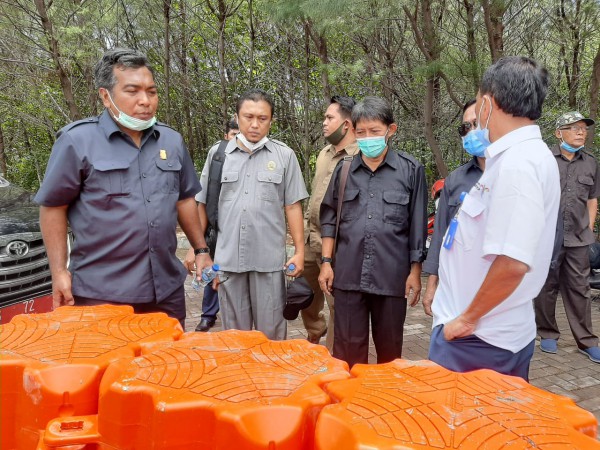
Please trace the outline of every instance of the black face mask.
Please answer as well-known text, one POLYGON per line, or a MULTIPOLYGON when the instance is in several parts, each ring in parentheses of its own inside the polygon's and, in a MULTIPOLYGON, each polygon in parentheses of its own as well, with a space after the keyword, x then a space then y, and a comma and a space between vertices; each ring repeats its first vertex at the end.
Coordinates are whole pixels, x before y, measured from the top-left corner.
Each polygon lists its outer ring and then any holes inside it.
POLYGON ((343 128, 346 122, 343 122, 335 131, 328 136, 325 137, 326 141, 334 146, 339 144, 347 134, 348 130, 347 129, 344 133, 343 128))

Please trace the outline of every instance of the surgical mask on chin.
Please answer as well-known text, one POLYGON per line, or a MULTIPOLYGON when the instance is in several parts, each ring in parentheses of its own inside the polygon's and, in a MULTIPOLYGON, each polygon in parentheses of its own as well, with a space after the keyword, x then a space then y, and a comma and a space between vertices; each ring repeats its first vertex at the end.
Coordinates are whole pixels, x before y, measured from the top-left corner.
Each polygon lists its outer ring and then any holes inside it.
POLYGON ((329 143, 333 145, 338 145, 341 141, 346 135, 348 131, 347 129, 344 133, 343 127, 345 126, 345 122, 343 122, 337 129, 328 136, 325 137, 325 140, 329 143))
POLYGON ((386 137, 389 129, 388 127, 384 136, 380 136, 361 138, 356 139, 359 149, 364 156, 371 158, 375 158, 381 155, 385 149, 387 145, 387 141, 386 137))
POLYGON ((560 132, 561 137, 561 141, 562 140, 560 145, 561 147, 562 148, 568 152, 573 153, 575 153, 585 147, 584 146, 584 145, 581 146, 576 148, 570 145, 563 140, 562 139, 562 132, 560 132))
MULTIPOLYGON (((485 101, 485 97, 483 97, 482 102, 477 119, 477 128, 468 134, 473 134, 473 139, 477 140, 480 147, 481 146, 483 150, 483 154, 479 156, 485 156, 484 155, 485 151, 491 144, 489 137, 489 130, 488 126, 492 114, 492 110, 493 106, 490 99, 490 113, 485 124, 485 128, 481 129, 481 114, 485 101)), ((477 151, 481 151, 478 147, 477 151)), ((480 155, 473 155, 478 156, 480 155)))
POLYGON ((252 152, 253 152, 258 149, 265 145, 268 141, 268 139, 266 136, 256 143, 251 142, 244 136, 242 132, 239 132, 236 136, 236 138, 240 140, 245 147, 252 152))
POLYGON ((464 150, 469 154, 476 157, 484 157, 486 148, 481 140, 476 137, 473 131, 470 131, 466 136, 462 137, 462 142, 464 150))
POLYGON ((157 120, 155 116, 148 120, 143 120, 132 117, 126 114, 117 107, 111 97, 110 92, 107 91, 110 100, 115 109, 119 112, 119 117, 115 116, 111 110, 111 114, 114 118, 116 122, 127 128, 131 130, 138 131, 143 131, 151 127, 155 124, 157 120))

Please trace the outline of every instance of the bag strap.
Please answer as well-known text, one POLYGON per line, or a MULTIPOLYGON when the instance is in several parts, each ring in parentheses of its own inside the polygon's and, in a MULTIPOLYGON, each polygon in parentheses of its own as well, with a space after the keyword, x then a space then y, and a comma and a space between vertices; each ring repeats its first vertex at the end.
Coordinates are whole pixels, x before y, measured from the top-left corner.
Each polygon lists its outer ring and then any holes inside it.
POLYGON ((345 156, 343 160, 340 177, 339 189, 337 209, 336 222, 334 244, 332 258, 335 258, 339 228, 341 214, 343 201, 346 185, 351 163, 353 159, 353 156, 345 156))
POLYGON ((228 140, 221 140, 217 151, 213 154, 209 170, 207 186, 206 207, 209 225, 216 230, 218 229, 218 204, 221 187, 221 178, 225 157, 225 149, 228 144, 228 140))

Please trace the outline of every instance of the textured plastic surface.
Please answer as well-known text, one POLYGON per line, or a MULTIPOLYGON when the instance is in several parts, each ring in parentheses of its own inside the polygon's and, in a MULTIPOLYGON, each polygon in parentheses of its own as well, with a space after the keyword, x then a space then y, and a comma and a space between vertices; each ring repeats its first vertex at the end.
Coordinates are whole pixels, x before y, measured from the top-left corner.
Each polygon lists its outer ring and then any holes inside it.
POLYGON ((597 424, 592 414, 576 406, 572 400, 533 387, 519 378, 504 376, 488 370, 483 370, 462 374, 453 373, 429 361, 413 362, 401 360, 381 365, 355 365, 352 370, 353 379, 329 384, 326 389, 339 403, 325 407, 319 417, 316 429, 316 448, 320 450, 355 449, 403 450, 414 449, 479 449, 494 450, 541 449, 546 450, 583 449, 587 450, 600 449, 600 443, 595 440, 597 424))
POLYGON ((141 355, 141 345, 146 342, 171 341, 180 337, 182 332, 179 322, 162 313, 135 315, 131 306, 98 306, 94 307, 62 307, 48 314, 22 315, 14 317, 10 323, 0 326, 0 449, 7 450, 15 448, 22 450, 36 448, 40 433, 52 418, 96 414, 98 406, 98 395, 101 378, 109 363, 119 358, 141 355))
POLYGON ((141 357, 115 362, 107 369, 101 387, 98 418, 81 418, 84 422, 81 432, 60 432, 60 419, 51 423, 44 436, 45 446, 85 444, 97 440, 101 448, 167 449, 313 449, 314 427, 319 411, 331 401, 322 388, 328 382, 349 378, 346 363, 332 358, 324 347, 311 344, 304 340, 270 341, 260 332, 244 332, 231 330, 217 333, 189 333, 176 343, 146 346, 141 357))

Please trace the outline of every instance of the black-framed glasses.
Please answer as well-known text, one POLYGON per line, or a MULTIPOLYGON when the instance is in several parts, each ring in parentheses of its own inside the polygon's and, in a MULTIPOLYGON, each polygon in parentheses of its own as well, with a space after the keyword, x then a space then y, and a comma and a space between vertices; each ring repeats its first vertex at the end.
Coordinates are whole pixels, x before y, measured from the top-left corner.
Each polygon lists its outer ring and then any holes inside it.
POLYGON ((463 122, 458 128, 458 132, 461 137, 462 137, 466 136, 469 132, 477 127, 477 125, 476 121, 472 121, 474 122, 463 122))
POLYGON ((560 128, 560 130, 569 131, 569 130, 574 132, 576 133, 580 133, 578 132, 584 133, 588 131, 589 130, 589 126, 575 126, 571 125, 573 126, 565 126, 560 128))

